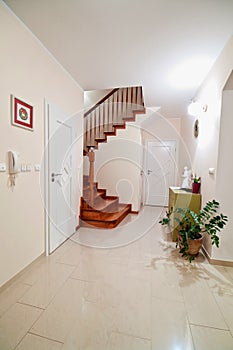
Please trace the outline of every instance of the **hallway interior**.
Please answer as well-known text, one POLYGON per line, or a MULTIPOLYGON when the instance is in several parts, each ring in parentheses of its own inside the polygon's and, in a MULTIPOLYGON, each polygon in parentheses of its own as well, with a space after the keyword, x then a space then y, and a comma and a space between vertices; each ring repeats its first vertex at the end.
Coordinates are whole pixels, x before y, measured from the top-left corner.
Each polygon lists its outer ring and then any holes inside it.
POLYGON ((112 230, 81 228, 49 257, 42 257, 17 277, 11 285, 0 293, 0 349, 35 350, 120 350, 208 350, 233 350, 233 268, 214 265, 210 265, 202 254, 191 264, 180 257, 174 243, 158 222, 163 210, 157 207, 145 207, 138 216, 130 215, 117 228, 112 230))

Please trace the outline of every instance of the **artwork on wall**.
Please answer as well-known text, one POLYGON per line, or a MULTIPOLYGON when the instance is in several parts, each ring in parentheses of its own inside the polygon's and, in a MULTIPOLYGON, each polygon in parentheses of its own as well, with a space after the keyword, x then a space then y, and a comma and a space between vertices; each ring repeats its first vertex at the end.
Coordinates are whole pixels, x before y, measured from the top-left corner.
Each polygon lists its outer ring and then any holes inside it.
POLYGON ((32 106, 25 102, 11 95, 12 107, 11 115, 11 119, 12 125, 13 125, 27 129, 33 131, 33 106, 32 106))

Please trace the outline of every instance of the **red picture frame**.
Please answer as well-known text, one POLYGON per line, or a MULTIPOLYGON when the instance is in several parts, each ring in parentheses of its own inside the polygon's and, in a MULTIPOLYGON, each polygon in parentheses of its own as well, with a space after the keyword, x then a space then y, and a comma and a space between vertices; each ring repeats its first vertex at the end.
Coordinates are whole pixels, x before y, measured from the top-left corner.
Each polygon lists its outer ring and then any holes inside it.
POLYGON ((13 125, 33 131, 33 106, 32 106, 25 102, 17 98, 12 95, 11 97, 12 101, 12 108, 11 119, 12 125, 13 125))

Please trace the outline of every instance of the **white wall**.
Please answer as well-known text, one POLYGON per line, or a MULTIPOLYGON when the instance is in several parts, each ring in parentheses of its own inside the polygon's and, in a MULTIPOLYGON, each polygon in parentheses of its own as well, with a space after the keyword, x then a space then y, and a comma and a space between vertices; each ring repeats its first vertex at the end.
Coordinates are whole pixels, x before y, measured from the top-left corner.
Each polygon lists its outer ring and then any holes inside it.
MULTIPOLYGON (((69 114, 73 114, 83 108, 83 91, 73 80, 29 31, 1 1, 0 4, 0 48, 1 56, 0 75, 1 79, 0 92, 1 96, 0 111, 1 120, 0 137, 0 162, 5 162, 6 153, 10 148, 20 153, 20 163, 25 163, 33 165, 41 162, 43 154, 44 132, 44 98, 56 104, 69 114), (11 114, 10 101, 11 94, 33 105, 34 109, 34 132, 19 128, 11 125, 10 118, 11 114)), ((34 171, 27 173, 19 173, 14 191, 7 187, 7 173, 0 173, 0 199, 1 203, 0 224, 0 286, 6 282, 44 252, 45 248, 44 215, 39 180, 39 174, 34 171)))
POLYGON ((126 123, 126 129, 121 130, 117 130, 117 136, 108 137, 107 143, 99 144, 99 149, 95 152, 96 156, 95 168, 96 178, 100 188, 107 188, 107 195, 115 196, 119 196, 120 203, 132 204, 132 211, 140 211, 140 174, 142 158, 142 152, 140 128, 135 123, 126 123))
MULTIPOLYGON (((193 132, 193 125, 196 118, 187 115, 182 118, 181 129, 181 133, 192 160, 192 170, 198 174, 202 179, 201 190, 203 198, 203 205, 208 200, 215 198, 217 201, 220 194, 218 188, 218 177, 223 168, 219 168, 219 164, 224 163, 222 150, 219 150, 219 145, 221 146, 222 139, 232 137, 230 130, 223 137, 223 134, 226 130, 220 132, 221 116, 222 92, 225 84, 233 68, 233 36, 229 41, 201 86, 194 99, 208 106, 207 112, 202 113, 198 116, 200 128, 199 137, 195 139, 193 132), (216 175, 209 175, 208 170, 211 166, 216 169, 216 175), (220 136, 220 145, 219 143, 220 136)), ((222 245, 218 251, 218 259, 226 257, 225 252, 225 247, 222 245)), ((212 249, 210 242, 206 242, 206 249, 211 257, 212 249)), ((228 203, 227 196, 221 196, 221 204, 228 203)), ((185 156, 181 151, 181 164, 186 162, 185 156)), ((225 186, 230 185, 226 181, 225 186)), ((233 260, 233 254, 231 254, 231 260, 233 260)), ((232 238, 230 243, 233 244, 232 238)))
POLYGON ((225 229, 221 234, 221 249, 213 248, 212 255, 212 259, 233 261, 233 254, 232 250, 233 244, 233 207, 232 203, 233 193, 232 181, 233 167, 232 155, 233 143, 233 139, 232 135, 233 125, 232 113, 233 109, 233 90, 223 91, 222 107, 220 132, 219 143, 219 150, 217 171, 216 184, 216 198, 221 202, 221 211, 229 217, 229 221, 225 229))
MULTIPOLYGON (((96 179, 100 188, 107 188, 107 195, 118 195, 121 203, 132 203, 132 211, 139 211, 142 199, 142 181, 141 170, 143 170, 143 156, 145 149, 146 141, 152 139, 157 140, 175 140, 179 146, 180 134, 179 136, 180 124, 180 118, 175 118, 167 119, 148 109, 145 115, 137 116, 137 121, 134 123, 126 123, 126 129, 117 131, 117 136, 108 137, 108 143, 99 144, 99 150, 95 151, 96 157, 95 167, 96 179)), ((88 159, 86 158, 84 169, 86 174, 88 174, 88 159)), ((180 180, 178 175, 177 181, 180 180)), ((179 153, 177 152, 177 160, 179 153)))
POLYGON ((111 89, 104 89, 102 90, 96 90, 84 91, 84 105, 85 109, 91 108, 93 106, 98 102, 111 91, 113 90, 111 89))
POLYGON ((176 155, 177 166, 176 179, 176 184, 177 186, 181 185, 181 180, 180 176, 182 171, 179 167, 179 150, 182 145, 182 141, 180 137, 180 118, 164 118, 161 114, 157 113, 153 113, 152 111, 148 111, 149 117, 145 121, 141 123, 142 136, 142 140, 144 152, 144 159, 145 161, 146 147, 147 141, 151 140, 158 141, 172 141, 172 140, 176 141, 177 148, 176 155))

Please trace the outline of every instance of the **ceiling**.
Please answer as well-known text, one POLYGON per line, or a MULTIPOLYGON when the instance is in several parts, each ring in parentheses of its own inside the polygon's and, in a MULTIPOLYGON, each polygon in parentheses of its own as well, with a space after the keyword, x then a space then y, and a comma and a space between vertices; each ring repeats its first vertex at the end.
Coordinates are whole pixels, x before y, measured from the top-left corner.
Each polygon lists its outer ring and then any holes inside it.
POLYGON ((124 86, 143 85, 146 106, 161 106, 161 113, 168 117, 181 117, 185 112, 188 104, 233 32, 233 0, 62 0, 5 0, 5 2, 30 29, 82 87, 85 90, 105 89, 124 86))

